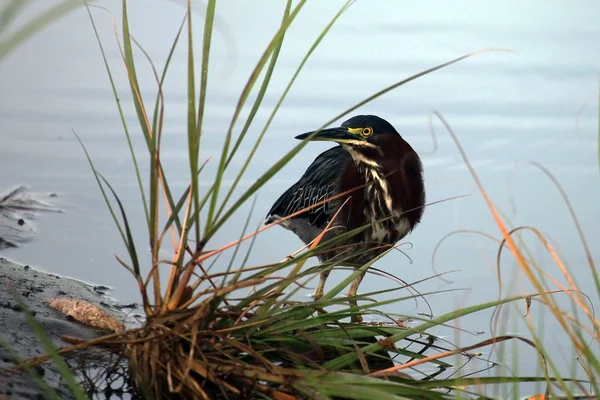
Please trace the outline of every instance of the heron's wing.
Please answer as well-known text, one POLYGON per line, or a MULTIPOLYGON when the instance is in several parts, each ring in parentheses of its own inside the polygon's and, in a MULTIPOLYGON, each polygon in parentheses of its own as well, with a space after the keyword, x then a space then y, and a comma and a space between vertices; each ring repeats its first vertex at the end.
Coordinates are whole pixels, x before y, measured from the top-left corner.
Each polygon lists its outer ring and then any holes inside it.
MULTIPOLYGON (((331 197, 339 193, 339 179, 351 158, 350 154, 339 145, 320 154, 308 168, 300 180, 283 193, 272 207, 267 216, 267 224, 284 217, 331 197)), ((307 219, 309 224, 317 228, 323 228, 336 211, 335 205, 336 200, 326 202, 302 213, 292 219, 302 218, 307 219)))

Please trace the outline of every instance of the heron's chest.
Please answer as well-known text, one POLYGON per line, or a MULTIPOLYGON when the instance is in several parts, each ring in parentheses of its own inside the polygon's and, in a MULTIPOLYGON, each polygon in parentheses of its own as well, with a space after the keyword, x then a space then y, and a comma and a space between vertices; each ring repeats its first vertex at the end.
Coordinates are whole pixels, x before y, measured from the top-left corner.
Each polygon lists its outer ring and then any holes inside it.
POLYGON ((365 221, 369 226, 364 232, 366 241, 377 243, 387 243, 391 244, 395 243, 404 237, 410 229, 410 222, 404 215, 399 200, 390 186, 390 184, 381 171, 376 168, 365 168, 360 170, 364 175, 365 187, 363 192, 364 194, 364 202, 363 213, 365 221))

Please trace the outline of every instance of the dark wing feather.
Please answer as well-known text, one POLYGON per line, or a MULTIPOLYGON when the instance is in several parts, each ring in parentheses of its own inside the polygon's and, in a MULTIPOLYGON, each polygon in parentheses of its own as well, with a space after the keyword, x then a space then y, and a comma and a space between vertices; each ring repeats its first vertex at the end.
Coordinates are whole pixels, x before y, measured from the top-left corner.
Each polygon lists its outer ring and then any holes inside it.
MULTIPOLYGON (((339 179, 351 158, 350 154, 339 145, 320 154, 307 169, 299 181, 282 194, 272 207, 267 216, 266 224, 270 223, 278 218, 282 218, 333 196, 339 193, 339 179)), ((327 202, 311 209, 293 218, 308 218, 309 224, 318 228, 324 227, 336 210, 335 203, 338 199, 332 202, 327 202)))

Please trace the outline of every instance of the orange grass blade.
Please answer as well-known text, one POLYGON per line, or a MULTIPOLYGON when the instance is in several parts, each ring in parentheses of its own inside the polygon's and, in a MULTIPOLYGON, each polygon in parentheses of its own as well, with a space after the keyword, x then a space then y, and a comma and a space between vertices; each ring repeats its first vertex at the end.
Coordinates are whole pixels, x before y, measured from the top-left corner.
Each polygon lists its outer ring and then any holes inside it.
MULTIPOLYGON (((535 277, 530 267, 525 261, 523 256, 510 235, 508 230, 498 214, 489 196, 469 160, 467 155, 450 125, 442 115, 436 109, 432 112, 441 121, 445 128, 452 138, 464 161, 471 175, 475 181, 492 215, 494 220, 500 231, 508 247, 514 256, 519 266, 539 293, 546 304, 550 305, 551 303, 546 292, 542 288, 540 283, 535 277)), ((561 313, 553 307, 549 307, 562 328, 569 334, 570 333, 565 320, 561 313)))
MULTIPOLYGON (((392 375, 395 375, 396 372, 407 368, 411 368, 425 363, 469 351, 475 349, 501 342, 514 339, 522 341, 526 343, 532 347, 537 349, 537 347, 531 340, 515 336, 506 335, 486 340, 473 345, 444 352, 411 361, 406 363, 382 370, 374 372, 367 376, 380 377, 392 375)), ((544 354, 541 354, 542 358, 545 360, 544 354)))
POLYGON ((180 274, 178 273, 179 267, 178 262, 182 256, 185 236, 185 232, 187 228, 188 216, 192 205, 191 198, 191 190, 187 197, 187 202, 184 221, 182 228, 182 232, 177 249, 173 257, 173 264, 171 268, 169 278, 165 292, 163 307, 163 312, 172 308, 173 304, 178 304, 180 300, 187 283, 185 279, 178 282, 180 274), (179 284, 175 293, 171 297, 171 292, 174 285, 179 284))

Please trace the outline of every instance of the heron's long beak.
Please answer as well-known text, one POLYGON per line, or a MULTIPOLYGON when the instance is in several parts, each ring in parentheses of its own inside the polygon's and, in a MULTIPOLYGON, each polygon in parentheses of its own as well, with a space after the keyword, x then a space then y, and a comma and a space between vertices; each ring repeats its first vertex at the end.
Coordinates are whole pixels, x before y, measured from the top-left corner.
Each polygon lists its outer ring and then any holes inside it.
MULTIPOLYGON (((320 131, 309 140, 314 141, 328 141, 341 142, 356 141, 356 137, 348 128, 340 127, 324 129, 320 131)), ((307 138, 314 133, 315 131, 302 134, 295 137, 297 139, 302 140, 307 138)))

